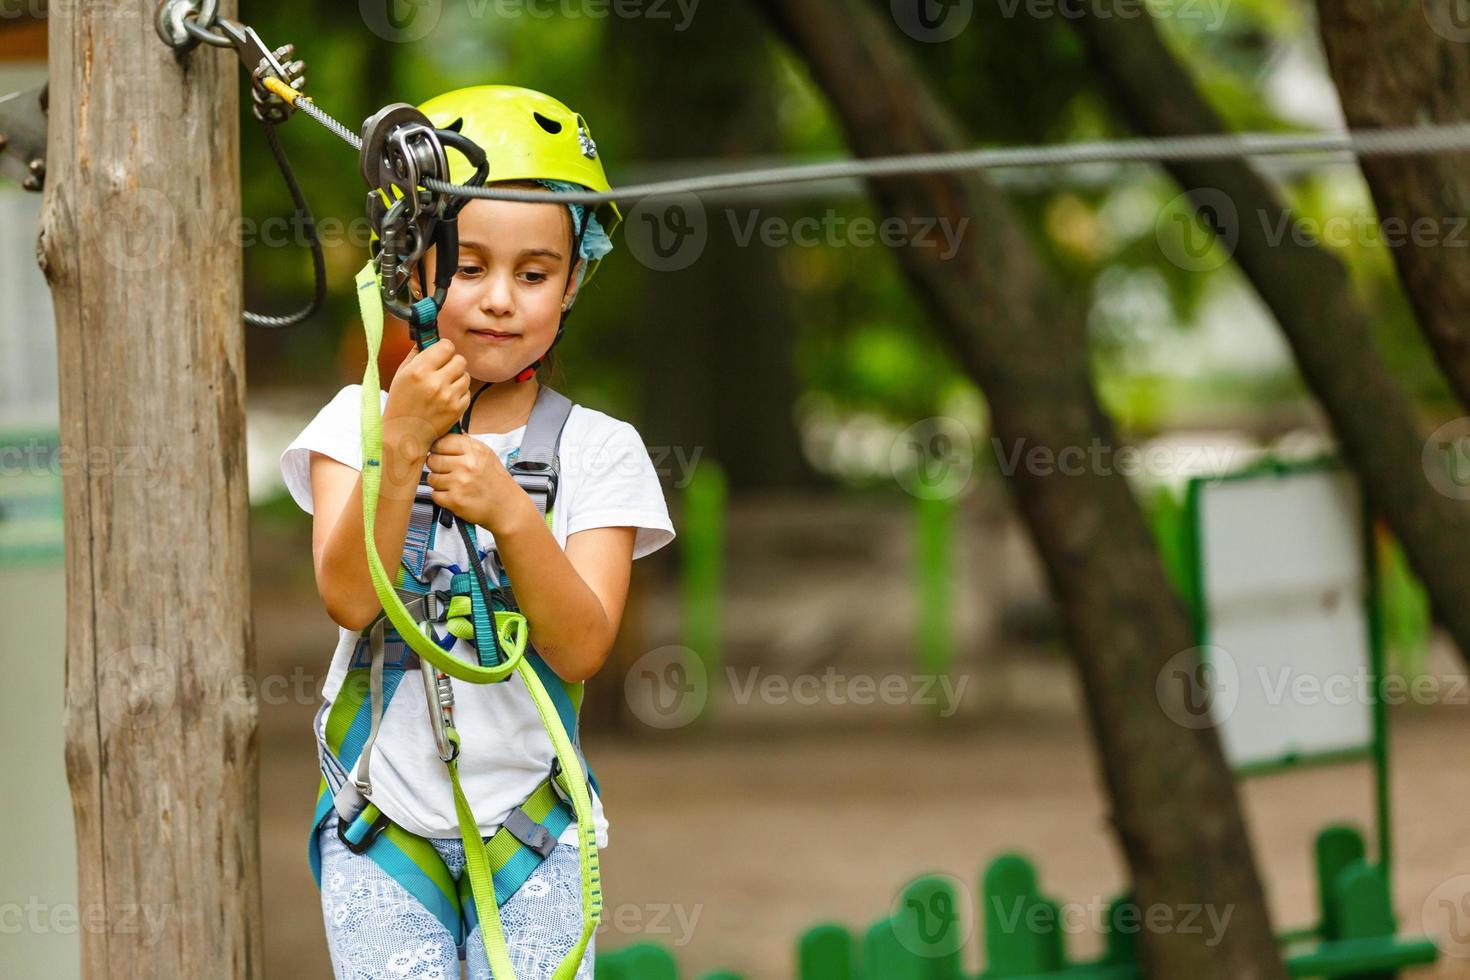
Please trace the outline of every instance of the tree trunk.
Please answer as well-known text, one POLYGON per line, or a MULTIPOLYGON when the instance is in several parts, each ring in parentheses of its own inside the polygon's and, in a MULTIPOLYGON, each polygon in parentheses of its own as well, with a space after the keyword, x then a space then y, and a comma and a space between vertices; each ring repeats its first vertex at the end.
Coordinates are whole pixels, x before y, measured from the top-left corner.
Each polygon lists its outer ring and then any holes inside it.
MULTIPOLYGON (((1135 900, 1144 908, 1231 910, 1230 927, 1214 948, 1184 929, 1145 930, 1139 937, 1144 974, 1153 978, 1284 978, 1235 788, 1215 731, 1175 725, 1183 693, 1155 683, 1170 658, 1194 662, 1192 632, 1184 606, 1168 585, 1154 544, 1130 488, 1114 466, 1070 466, 1094 448, 1115 449, 1113 428, 1098 406, 1089 374, 1082 312, 1062 295, 995 187, 979 175, 931 175, 871 181, 870 187, 884 215, 909 222, 968 221, 963 247, 947 262, 931 248, 895 248, 902 269, 963 366, 988 396, 1001 465, 1020 453, 1008 484, 1044 562, 1080 675, 1098 762, 1113 802, 1112 821, 1131 872, 1135 900), (1046 459, 1070 462, 1054 470, 1046 459)), ((968 146, 951 118, 932 96, 864 0, 760 0, 761 9, 807 63, 860 156, 948 151, 968 146)))
POLYGON ((229 54, 203 47, 179 61, 154 33, 151 4, 100 2, 52 5, 49 37, 50 91, 49 160, 37 256, 52 289, 57 324, 67 572, 66 765, 73 798, 79 873, 81 961, 85 977, 138 978, 260 977, 262 959, 257 822, 257 738, 249 596, 240 253, 231 231, 239 216, 236 61, 229 54))
MULTIPOLYGON (((1299 244, 1290 233, 1276 237, 1274 231, 1295 219, 1273 189, 1248 162, 1237 160, 1171 163, 1166 168, 1201 208, 1230 205, 1222 219, 1236 235, 1233 256, 1277 319, 1293 351, 1300 373, 1329 416, 1345 458, 1356 472, 1372 505, 1384 515, 1429 593, 1439 617, 1456 640, 1463 656, 1470 657, 1470 565, 1464 561, 1464 542, 1470 539, 1470 511, 1462 500, 1436 489, 1449 474, 1425 472, 1429 466, 1443 466, 1438 454, 1426 454, 1427 433, 1418 420, 1412 399, 1396 382, 1374 349, 1368 315, 1356 300, 1346 268, 1320 244, 1299 244)), ((1184 69, 1165 48, 1151 17, 1130 16, 1111 8, 1113 0, 1081 6, 1076 25, 1100 74, 1113 86, 1119 106, 1139 132, 1156 136, 1225 132, 1223 125, 1184 69)))
MULTIPOLYGON (((681 207, 699 212, 708 236, 677 251, 669 261, 642 270, 635 333, 643 379, 644 436, 651 446, 672 446, 719 461, 733 490, 783 488, 816 480, 802 453, 792 408, 797 396, 792 355, 796 332, 784 300, 776 250, 756 242, 742 247, 730 229, 745 226, 756 206, 673 198, 628 206, 624 237, 632 258, 647 260, 652 233, 662 235, 681 207)), ((629 80, 630 122, 646 159, 675 161, 693 156, 706 160, 773 152, 778 148, 778 109, 773 83, 776 74, 760 19, 743 5, 708 4, 680 31, 658 18, 611 18, 609 53, 629 80)), ((673 479, 688 476, 673 469, 673 479)))
MULTIPOLYGON (((1452 19, 1459 0, 1385 0, 1372 4, 1318 0, 1320 28, 1330 68, 1348 124, 1355 129, 1401 127, 1427 123, 1463 123, 1470 119, 1470 61, 1464 48, 1470 32, 1452 19)), ((1376 204, 1384 237, 1422 331, 1462 405, 1470 407, 1470 250, 1466 221, 1470 208, 1470 175, 1465 154, 1430 154, 1417 156, 1363 158, 1360 165, 1376 204)))

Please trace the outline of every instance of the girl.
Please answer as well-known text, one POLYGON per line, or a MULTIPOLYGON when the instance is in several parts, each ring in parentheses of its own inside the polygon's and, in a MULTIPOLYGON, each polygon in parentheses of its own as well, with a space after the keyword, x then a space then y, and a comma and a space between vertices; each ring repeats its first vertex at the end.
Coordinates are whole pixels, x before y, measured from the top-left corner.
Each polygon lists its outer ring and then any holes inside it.
MULTIPOLYGON (((474 525, 488 581, 511 581, 544 678, 568 692, 574 724, 582 683, 601 668, 618 631, 633 559, 656 551, 675 536, 649 452, 632 425, 592 409, 573 405, 559 441, 560 474, 547 521, 510 472, 541 386, 535 372, 560 337, 567 312, 604 254, 620 215, 612 204, 597 207, 474 199, 459 214, 460 264, 438 319, 440 342, 408 354, 384 395, 382 475, 375 544, 386 568, 399 566, 411 528, 433 527, 443 508, 474 525), (413 522, 431 496, 433 520, 413 522)), ((386 707, 371 747, 370 787, 363 784, 360 762, 369 643, 362 634, 382 613, 364 554, 360 425, 361 385, 344 387, 283 453, 281 464, 288 490, 313 519, 313 559, 320 596, 340 630, 315 727, 324 776, 311 849, 336 978, 457 977, 462 957, 472 978, 490 977, 484 942, 468 890, 464 841, 418 669, 382 670, 386 707)), ((534 867, 499 909, 516 980, 548 978, 583 934, 577 827, 549 814, 538 829, 529 801, 555 776, 553 744, 519 675, 501 683, 453 685, 461 783, 483 838, 507 839, 534 867)), ((477 86, 444 94, 419 107, 438 128, 456 129, 487 151, 492 182, 540 188, 608 188, 595 145, 582 118, 546 94, 508 86, 477 86)), ((460 536, 438 527, 422 570, 437 590, 471 567, 460 536)), ((432 637, 473 663, 475 647, 431 625, 432 637)), ((607 824, 594 788, 592 807, 598 848, 607 844, 607 824)), ((464 182, 472 168, 451 149, 451 181, 464 182)), ((589 941, 575 977, 593 977, 593 947, 589 941)), ((390 634, 384 657, 413 659, 390 634)))

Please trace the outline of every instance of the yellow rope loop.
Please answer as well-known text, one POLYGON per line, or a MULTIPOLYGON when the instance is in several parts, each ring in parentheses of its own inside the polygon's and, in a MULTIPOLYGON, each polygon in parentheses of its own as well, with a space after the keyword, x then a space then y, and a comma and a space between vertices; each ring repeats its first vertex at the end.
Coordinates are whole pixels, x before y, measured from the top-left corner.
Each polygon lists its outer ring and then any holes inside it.
POLYGON ((310 97, 293 88, 274 75, 268 75, 260 81, 264 87, 290 104, 294 106, 298 99, 311 102, 310 97))

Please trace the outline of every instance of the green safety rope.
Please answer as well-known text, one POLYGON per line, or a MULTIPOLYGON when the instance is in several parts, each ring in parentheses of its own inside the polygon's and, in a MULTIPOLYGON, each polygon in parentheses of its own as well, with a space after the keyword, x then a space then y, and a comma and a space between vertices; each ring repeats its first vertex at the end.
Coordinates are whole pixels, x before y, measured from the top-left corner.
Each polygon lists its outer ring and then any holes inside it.
MULTIPOLYGON (((596 837, 587 780, 576 750, 535 668, 523 657, 528 632, 522 614, 497 610, 495 614, 497 631, 506 643, 505 662, 489 667, 470 664, 444 651, 427 631, 432 627, 416 622, 406 608, 379 556, 375 534, 375 519, 381 481, 382 413, 378 361, 383 329, 380 279, 371 261, 355 277, 367 345, 367 359, 362 386, 362 496, 366 554, 372 581, 388 620, 410 648, 445 675, 481 685, 505 680, 513 673, 521 676, 551 741, 577 821, 582 882, 582 935, 553 973, 553 980, 572 980, 601 917, 602 903, 596 837)), ((458 767, 459 733, 450 725, 445 731, 456 752, 446 762, 467 859, 467 869, 490 968, 497 980, 515 980, 495 897, 491 859, 461 785, 458 767)))

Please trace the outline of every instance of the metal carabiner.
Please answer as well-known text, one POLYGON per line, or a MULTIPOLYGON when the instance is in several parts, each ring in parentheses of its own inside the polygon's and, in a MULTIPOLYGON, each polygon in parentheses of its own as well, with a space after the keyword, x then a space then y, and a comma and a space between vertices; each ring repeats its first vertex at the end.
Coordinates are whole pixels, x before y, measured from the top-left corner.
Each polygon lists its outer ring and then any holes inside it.
POLYGON ((449 735, 453 725, 454 698, 450 676, 439 671, 425 658, 420 657, 420 666, 431 726, 440 760, 446 763, 454 761, 459 754, 459 741, 449 735))

